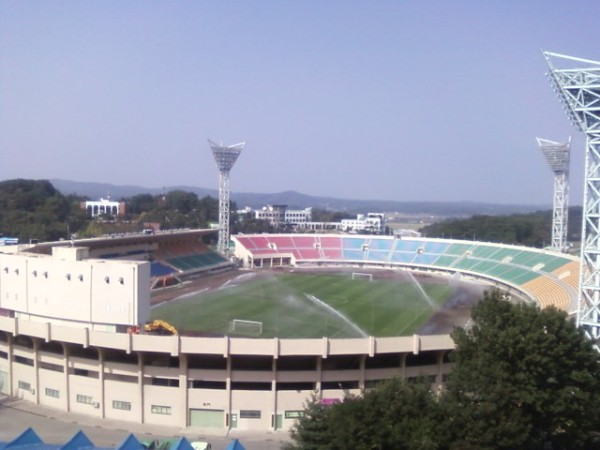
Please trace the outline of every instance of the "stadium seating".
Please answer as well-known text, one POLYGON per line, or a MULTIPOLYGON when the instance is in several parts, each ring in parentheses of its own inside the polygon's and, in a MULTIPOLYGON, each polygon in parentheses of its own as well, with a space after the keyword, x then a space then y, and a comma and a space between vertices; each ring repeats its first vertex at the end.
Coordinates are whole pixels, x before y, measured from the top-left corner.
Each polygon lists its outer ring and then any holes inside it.
POLYGON ((151 277, 153 278, 172 274, 172 273, 176 272, 176 269, 175 269, 156 261, 151 263, 151 277))
POLYGON ((420 238, 416 239, 407 238, 397 239, 375 236, 329 235, 246 235, 236 237, 237 241, 252 253, 254 260, 274 252, 292 254, 295 263, 320 262, 363 264, 408 266, 413 268, 440 269, 451 272, 461 272, 490 279, 519 288, 536 298, 541 306, 554 305, 566 311, 573 303, 573 298, 578 289, 579 279, 579 263, 570 257, 537 249, 496 244, 420 238))
POLYGON ((321 236, 319 239, 321 250, 325 259, 336 260, 342 259, 342 239, 337 236, 321 236))

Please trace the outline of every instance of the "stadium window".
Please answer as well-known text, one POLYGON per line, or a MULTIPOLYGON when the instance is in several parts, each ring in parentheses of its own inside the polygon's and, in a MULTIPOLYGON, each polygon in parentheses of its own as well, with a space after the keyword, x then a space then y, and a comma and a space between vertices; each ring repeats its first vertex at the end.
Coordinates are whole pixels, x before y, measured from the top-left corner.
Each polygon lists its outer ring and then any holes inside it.
POLYGON ((110 381, 116 381, 126 383, 137 383, 138 379, 137 376, 134 376, 110 373, 105 373, 104 378, 105 376, 105 380, 110 381))
POLYGON ((295 419, 303 417, 305 414, 305 412, 301 410, 291 410, 289 411, 285 411, 285 418, 288 419, 295 419))
POLYGON ((32 366, 33 368, 34 362, 33 364, 33 359, 22 357, 23 356, 14 355, 14 362, 17 363, 25 365, 32 366))
POLYGON ((382 368, 399 368, 401 365, 400 355, 392 353, 390 354, 377 354, 372 357, 368 357, 365 361, 365 366, 367 369, 382 368))
POLYGON ((63 373, 64 369, 63 366, 56 364, 40 361, 39 366, 40 364, 40 369, 49 370, 51 371, 63 373))
POLYGON ((333 356, 322 360, 322 370, 355 370, 360 368, 360 361, 358 357, 350 355, 342 355, 338 356, 333 356))
POLYGON ((8 353, 3 351, 0 351, 0 358, 3 359, 8 359, 8 353))
POLYGON ((18 388, 20 389, 27 390, 27 391, 31 390, 31 384, 28 382, 22 381, 18 381, 18 388))
POLYGON ((88 404, 93 404, 93 397, 91 396, 79 394, 77 394, 76 397, 76 401, 77 403, 88 404))
POLYGON ((45 396, 49 397, 58 398, 60 397, 60 393, 59 390, 54 389, 50 388, 45 388, 45 396))
POLYGON ((131 402, 121 401, 117 400, 113 400, 112 405, 113 409, 117 409, 121 410, 130 411, 131 409, 131 402))
POLYGON ((305 371, 311 371, 316 370, 317 364, 317 359, 312 356, 282 356, 277 359, 277 371, 296 371, 300 370, 305 371))
POLYGON ((272 387, 271 382, 231 382, 231 390, 238 390, 259 391, 270 391, 272 387))
POLYGON ((204 389, 225 390, 226 388, 226 382, 215 381, 193 380, 188 381, 188 387, 191 389, 204 389))
POLYGON ((190 355, 188 361, 188 367, 191 369, 202 369, 225 370, 227 367, 227 359, 220 355, 190 355))
POLYGON ((277 382, 276 387, 276 391, 295 391, 299 392, 304 391, 315 391, 315 382, 277 382))
POLYGON ((406 366, 409 367, 421 366, 430 365, 436 365, 438 361, 438 352, 434 351, 426 351, 420 353, 416 355, 412 354, 408 354, 406 358, 406 366))
POLYGON ((261 417, 261 411, 259 410, 240 410, 240 419, 260 419, 261 417))
POLYGON ((231 366, 233 370, 256 371, 272 371, 273 358, 269 356, 250 356, 240 355, 232 357, 231 366))
MULTIPOLYGON (((22 335, 18 335, 14 337, 14 345, 17 346, 26 348, 33 349, 33 341, 29 337, 22 335)), ((27 359, 29 358, 24 358, 27 359)))
POLYGON ((151 406, 151 413, 154 414, 167 415, 171 415, 171 408, 170 406, 152 405, 151 406))
POLYGON ((157 386, 175 387, 179 387, 179 380, 177 379, 163 378, 157 377, 153 377, 151 380, 151 384, 157 386))
POLYGON ((323 382, 321 386, 321 390, 333 390, 340 389, 344 390, 351 389, 358 389, 359 386, 358 381, 331 381, 329 382, 323 382))

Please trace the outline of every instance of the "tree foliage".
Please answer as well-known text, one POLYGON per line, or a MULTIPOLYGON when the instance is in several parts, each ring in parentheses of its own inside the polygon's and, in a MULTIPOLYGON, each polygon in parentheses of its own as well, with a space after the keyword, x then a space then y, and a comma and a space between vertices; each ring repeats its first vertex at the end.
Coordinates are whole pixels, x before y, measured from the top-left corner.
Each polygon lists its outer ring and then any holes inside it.
POLYGON ((353 449, 357 450, 386 449, 405 450, 438 448, 441 443, 444 433, 441 426, 442 413, 440 404, 424 383, 408 383, 395 379, 381 383, 378 388, 368 390, 360 397, 349 396, 340 404, 329 406, 322 405, 315 394, 307 404, 304 415, 291 431, 292 443, 286 444, 285 450, 338 450, 353 449))
POLYGON ((537 448, 560 449, 592 448, 599 444, 600 418, 594 413, 600 405, 600 368, 598 356, 591 343, 564 313, 553 308, 539 310, 535 307, 521 304, 513 305, 501 299, 498 292, 493 292, 473 310, 471 329, 457 329, 453 335, 456 347, 453 357, 455 365, 447 383, 444 399, 452 408, 455 421, 469 425, 457 437, 471 448, 486 449, 526 449, 537 448))
POLYGON ((472 323, 468 329, 458 329, 452 334, 456 347, 451 356, 454 366, 443 392, 434 395, 425 385, 392 380, 358 397, 349 397, 341 404, 326 406, 319 404, 315 396, 307 406, 307 413, 292 430, 289 450, 325 449, 355 449, 524 450, 528 449, 569 450, 600 448, 600 418, 597 413, 600 402, 600 362, 598 354, 584 335, 564 313, 553 308, 540 310, 535 306, 511 303, 502 299, 499 291, 492 291, 473 309, 472 323))
POLYGON ((30 180, 17 179, 0 182, 0 232, 27 241, 32 238, 39 239, 57 239, 66 235, 66 226, 72 207, 70 201, 53 187, 50 182, 42 180, 30 180))
POLYGON ((317 222, 339 222, 343 219, 355 218, 357 216, 347 212, 327 210, 328 209, 313 208, 311 213, 312 221, 317 222))
MULTIPOLYGON (((432 224, 421 229, 422 234, 431 237, 439 237, 525 245, 540 248, 551 244, 552 211, 539 211, 531 214, 516 214, 505 216, 477 215, 464 219, 452 219, 432 224)), ((575 242, 580 240, 581 230, 581 207, 573 207, 569 211, 568 241, 575 242)))

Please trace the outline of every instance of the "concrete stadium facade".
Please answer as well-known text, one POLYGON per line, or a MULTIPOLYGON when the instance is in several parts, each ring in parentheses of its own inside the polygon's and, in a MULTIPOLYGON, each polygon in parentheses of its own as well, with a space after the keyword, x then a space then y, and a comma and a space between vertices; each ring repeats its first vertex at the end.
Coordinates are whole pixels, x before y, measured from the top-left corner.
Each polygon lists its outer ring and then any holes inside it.
MULTIPOLYGON (((305 401, 316 391, 324 403, 340 402, 348 392, 356 394, 382 380, 398 377, 408 379, 426 376, 434 387, 440 387, 451 368, 447 357, 454 345, 449 335, 431 335, 384 338, 372 337, 356 339, 259 339, 224 337, 161 336, 126 333, 126 326, 143 323, 149 316, 149 263, 145 261, 87 259, 84 241, 74 247, 54 250, 52 255, 31 254, 26 251, 0 254, 0 391, 41 405, 102 418, 118 419, 137 423, 218 429, 287 430, 300 415, 305 401)), ((504 280, 502 286, 509 286, 542 305, 554 298, 551 291, 565 288, 565 280, 579 277, 570 269, 578 264, 577 259, 561 255, 566 264, 549 273, 537 264, 531 268, 547 281, 543 290, 528 290, 526 286, 504 280)), ((238 242, 235 255, 246 260, 258 261, 260 250, 255 253, 238 242)), ((268 261, 291 257, 291 264, 315 264, 315 260, 304 261, 293 254, 270 253, 268 261)), ((458 273, 458 268, 411 265, 410 269, 458 273)), ((506 248, 542 254, 540 250, 485 244, 501 250, 506 248)), ((475 278, 492 279, 470 270, 463 273, 475 278)), ((364 261, 335 261, 363 267, 364 261)), ((395 263, 397 269, 410 266, 395 263)))

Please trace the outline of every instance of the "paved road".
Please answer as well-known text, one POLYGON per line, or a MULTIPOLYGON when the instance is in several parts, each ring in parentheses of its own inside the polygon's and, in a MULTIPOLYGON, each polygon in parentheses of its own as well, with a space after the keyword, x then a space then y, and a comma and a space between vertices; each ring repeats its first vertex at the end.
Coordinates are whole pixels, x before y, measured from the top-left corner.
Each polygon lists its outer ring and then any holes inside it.
POLYGON ((247 450, 279 450, 288 437, 287 432, 256 432, 233 430, 230 433, 204 429, 184 429, 151 425, 142 425, 121 421, 91 418, 87 416, 70 413, 34 405, 22 400, 0 395, 0 442, 9 442, 29 427, 33 429, 46 444, 65 444, 77 431, 82 430, 97 447, 115 447, 121 443, 125 437, 132 433, 140 440, 157 439, 185 436, 190 441, 201 440, 211 442, 213 450, 223 450, 235 438, 239 439, 247 450))

